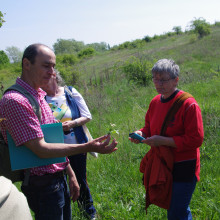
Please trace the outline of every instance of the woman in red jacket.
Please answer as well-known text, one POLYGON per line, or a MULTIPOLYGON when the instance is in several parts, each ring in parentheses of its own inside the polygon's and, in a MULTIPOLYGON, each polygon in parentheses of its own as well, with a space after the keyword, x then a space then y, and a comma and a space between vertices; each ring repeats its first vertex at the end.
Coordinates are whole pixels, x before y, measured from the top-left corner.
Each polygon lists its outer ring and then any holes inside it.
MULTIPOLYGON (((145 126, 141 129, 135 132, 145 138, 142 142, 148 145, 153 149, 157 148, 168 149, 173 149, 171 150, 173 157, 173 166, 171 171, 172 185, 170 200, 167 205, 168 209, 167 215, 169 220, 173 220, 192 219, 189 204, 197 182, 200 178, 200 153, 199 148, 202 144, 204 135, 201 111, 196 101, 193 97, 187 98, 169 123, 164 136, 160 136, 160 131, 166 115, 174 101, 184 92, 177 88, 179 77, 179 67, 173 60, 165 59, 161 59, 153 66, 152 71, 153 81, 158 94, 157 96, 152 99, 145 117, 145 126)), ((137 139, 129 138, 133 143, 141 143, 137 139)), ((154 178, 155 173, 151 171, 150 176, 154 178)), ((147 161, 142 161, 142 166, 147 161)), ((150 204, 152 203, 158 205, 150 200, 150 204)))

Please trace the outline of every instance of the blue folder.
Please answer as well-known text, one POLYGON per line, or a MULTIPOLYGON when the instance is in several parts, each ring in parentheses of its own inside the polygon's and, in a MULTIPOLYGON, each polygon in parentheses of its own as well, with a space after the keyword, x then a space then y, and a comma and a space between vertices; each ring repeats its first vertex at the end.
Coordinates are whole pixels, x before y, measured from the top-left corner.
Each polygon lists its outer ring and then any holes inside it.
MULTIPOLYGON (((29 149, 27 147, 23 146, 16 146, 10 134, 7 131, 7 135, 9 150, 11 165, 11 169, 13 170, 17 170, 36 167, 53 164, 56 163, 61 163, 66 161, 66 157, 48 158, 40 158, 29 149)), ((64 138, 63 134, 62 123, 56 123, 52 124, 49 124, 41 125, 42 130, 44 134, 44 136, 45 142, 50 143, 64 143, 64 138)))

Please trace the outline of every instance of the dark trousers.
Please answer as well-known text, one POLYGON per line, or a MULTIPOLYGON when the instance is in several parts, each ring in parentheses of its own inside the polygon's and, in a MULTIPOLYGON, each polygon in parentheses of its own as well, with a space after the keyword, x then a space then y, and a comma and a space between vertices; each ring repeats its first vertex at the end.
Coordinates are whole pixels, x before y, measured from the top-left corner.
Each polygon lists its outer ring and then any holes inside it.
POLYGON ((86 212, 87 215, 91 217, 94 217, 96 212, 96 210, 94 206, 93 205, 93 201, 89 188, 86 178, 86 164, 87 154, 77 154, 79 155, 74 155, 69 157, 70 162, 71 166, 74 171, 78 182, 80 187, 80 195, 77 201, 78 203, 79 208, 86 212))
POLYGON ((35 176, 30 178, 31 182, 28 186, 21 186, 22 191, 26 197, 30 208, 31 208, 35 215, 35 220, 71 220, 71 203, 69 190, 66 179, 65 175, 58 177, 51 177, 47 178, 43 177, 43 178, 35 176))

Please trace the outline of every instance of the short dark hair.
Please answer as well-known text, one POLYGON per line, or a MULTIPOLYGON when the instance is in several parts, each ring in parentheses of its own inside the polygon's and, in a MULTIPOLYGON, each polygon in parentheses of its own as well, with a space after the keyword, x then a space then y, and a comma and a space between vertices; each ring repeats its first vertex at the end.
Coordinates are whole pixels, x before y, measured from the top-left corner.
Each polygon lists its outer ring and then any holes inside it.
POLYGON ((28 46, 25 50, 23 54, 22 61, 22 68, 23 66, 23 62, 24 58, 26 58, 32 63, 30 64, 34 64, 35 60, 35 58, 37 55, 39 50, 38 50, 40 46, 44 46, 50 49, 49 47, 43 44, 37 43, 33 44, 32 44, 28 46))

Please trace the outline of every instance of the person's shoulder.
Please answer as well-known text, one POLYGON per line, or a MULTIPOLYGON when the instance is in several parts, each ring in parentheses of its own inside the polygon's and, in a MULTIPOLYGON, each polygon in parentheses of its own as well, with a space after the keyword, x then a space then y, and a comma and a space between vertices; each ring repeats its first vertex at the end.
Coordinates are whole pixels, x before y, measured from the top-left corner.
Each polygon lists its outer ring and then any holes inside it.
POLYGON ((9 91, 8 91, 4 94, 3 99, 4 100, 6 101, 19 102, 26 100, 28 100, 28 98, 24 96, 24 95, 17 91, 11 90, 9 91))
POLYGON ((74 96, 81 96, 81 95, 78 90, 74 87, 70 86, 68 86, 68 87, 74 96))
MULTIPOLYGON (((185 100, 183 104, 183 109, 184 107, 187 112, 189 109, 194 109, 196 112, 196 109, 200 109, 200 108, 197 102, 193 96, 193 95, 187 92, 187 93, 191 95, 191 97, 189 97, 185 100)), ((179 95, 183 94, 185 92, 182 90, 180 90, 179 95)))
POLYGON ((156 102, 160 101, 161 97, 161 94, 159 94, 155 96, 151 101, 152 102, 156 102))

